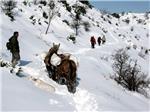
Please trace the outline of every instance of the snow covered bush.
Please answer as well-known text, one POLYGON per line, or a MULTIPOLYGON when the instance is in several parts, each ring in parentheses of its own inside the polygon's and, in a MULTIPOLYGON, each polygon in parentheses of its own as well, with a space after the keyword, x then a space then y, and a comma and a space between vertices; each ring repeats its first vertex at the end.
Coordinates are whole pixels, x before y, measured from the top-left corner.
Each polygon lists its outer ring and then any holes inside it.
POLYGON ((126 22, 128 25, 130 22, 129 18, 125 19, 124 22, 126 22))
POLYGON ((38 0, 33 0, 33 4, 36 5, 38 4, 38 0))
POLYGON ((120 17, 120 15, 116 13, 114 13, 110 15, 112 15, 112 16, 119 19, 120 17))
POLYGON ((108 20, 108 23, 111 24, 112 24, 111 21, 108 20))
POLYGON ((84 6, 80 6, 78 5, 76 10, 77 10, 78 13, 84 15, 86 14, 86 8, 84 6))
POLYGON ((66 8, 67 11, 71 12, 72 9, 71 6, 70 7, 66 0, 61 0, 63 1, 59 1, 63 3, 66 8))
POLYGON ((76 37, 72 34, 73 35, 69 35, 67 38, 68 42, 70 39, 75 45, 76 41, 76 37))
POLYGON ((69 26, 70 25, 68 21, 67 20, 63 20, 63 22, 67 24, 69 26))
POLYGON ((43 17, 46 19, 48 19, 48 16, 46 12, 44 10, 43 13, 43 17))
POLYGON ((137 23, 141 24, 145 22, 143 21, 145 20, 139 19, 138 18, 137 23))
POLYGON ((26 0, 24 0, 22 3, 26 6, 28 3, 28 1, 26 0))
POLYGON ((33 15, 28 18, 31 19, 31 22, 34 26, 36 22, 35 16, 33 15))
POLYGON ((111 57, 113 57, 113 61, 114 61, 112 66, 115 73, 114 80, 119 84, 131 91, 135 91, 144 94, 142 93, 146 93, 146 90, 145 89, 149 88, 150 90, 150 78, 146 77, 148 76, 142 72, 141 71, 140 67, 137 63, 137 59, 136 61, 133 61, 127 53, 126 50, 122 49, 118 49, 120 50, 117 50, 115 54, 111 57))
POLYGON ((47 1, 43 0, 41 0, 38 2, 44 6, 48 5, 47 4, 47 1))
POLYGON ((14 14, 13 10, 17 7, 17 2, 13 0, 2 0, 0 3, 1 3, 1 7, 3 11, 7 16, 11 18, 11 22, 12 21, 16 20, 14 18, 14 14))
POLYGON ((81 3, 86 5, 90 8, 92 8, 93 7, 88 0, 79 0, 81 3))

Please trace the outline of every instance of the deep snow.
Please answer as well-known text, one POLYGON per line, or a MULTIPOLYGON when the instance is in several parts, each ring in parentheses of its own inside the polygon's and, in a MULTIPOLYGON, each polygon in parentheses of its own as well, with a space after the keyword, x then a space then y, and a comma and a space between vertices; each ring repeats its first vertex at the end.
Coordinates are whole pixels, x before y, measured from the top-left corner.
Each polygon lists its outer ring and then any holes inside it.
MULTIPOLYGON (((138 60, 138 62, 141 66, 142 71, 148 74, 149 66, 149 54, 142 58, 138 55, 139 51, 141 54, 141 46, 148 49, 150 48, 149 43, 149 35, 147 38, 146 34, 150 31, 148 25, 149 20, 145 19, 144 14, 138 14, 130 13, 123 16, 118 20, 113 17, 109 18, 105 15, 106 20, 109 20, 113 23, 111 24, 101 18, 102 14, 95 9, 88 9, 87 14, 83 18, 87 21, 91 23, 91 27, 89 32, 85 32, 81 26, 79 36, 77 36, 77 43, 75 44, 65 38, 69 35, 75 32, 71 27, 66 25, 62 20, 66 19, 71 23, 71 18, 69 14, 61 4, 58 4, 62 7, 60 9, 61 17, 56 16, 51 25, 48 35, 45 35, 46 25, 42 16, 42 10, 31 3, 31 7, 25 6, 19 2, 17 10, 22 9, 24 12, 18 12, 14 22, 11 22, 9 18, 1 11, 1 18, 0 22, 1 34, 0 42, 2 47, 0 48, 1 56, 4 60, 11 61, 11 54, 6 49, 5 45, 8 40, 14 31, 19 31, 19 41, 21 53, 21 65, 25 73, 40 79, 47 83, 52 85, 56 88, 56 92, 52 92, 50 93, 41 89, 37 88, 31 81, 26 78, 20 78, 15 75, 10 73, 8 68, 0 68, 1 76, 2 87, 1 91, 2 95, 1 103, 3 111, 71 111, 117 111, 149 111, 149 99, 145 98, 144 96, 137 93, 131 92, 120 86, 114 81, 109 77, 114 74, 111 66, 112 62, 111 56, 116 49, 120 48, 124 48, 129 45, 132 49, 128 51, 131 57, 138 60), (78 72, 77 70, 79 84, 77 88, 77 92, 74 94, 70 94, 67 90, 66 86, 59 85, 48 78, 45 66, 43 62, 43 56, 49 49, 52 45, 53 42, 61 44, 60 48, 60 52, 73 54, 74 56, 78 58, 79 63, 78 72), (99 46, 96 45, 96 49, 91 49, 89 40, 92 35, 97 36, 102 36, 100 35, 105 34, 107 40, 105 45, 99 46), (36 18, 41 20, 42 25, 35 24, 34 26, 29 18, 31 15, 35 15, 36 18), (135 21, 138 19, 133 19, 133 16, 144 19, 147 24, 139 24, 135 21), (128 26, 125 22, 121 21, 128 16, 130 20, 130 24, 128 26), (137 45, 137 50, 133 49, 133 44, 137 45), (139 40, 135 39, 135 35, 140 36, 139 40), (130 31, 132 25, 134 27, 134 31, 130 31), (104 29, 108 31, 106 34, 101 29, 104 29), (94 19, 94 21, 88 18, 90 17, 94 19), (101 27, 96 27, 98 23, 101 27), (120 24, 116 27, 115 23, 120 24), (118 36, 120 34, 123 36, 118 36)), ((72 0, 67 0, 69 4, 73 4, 72 0)))

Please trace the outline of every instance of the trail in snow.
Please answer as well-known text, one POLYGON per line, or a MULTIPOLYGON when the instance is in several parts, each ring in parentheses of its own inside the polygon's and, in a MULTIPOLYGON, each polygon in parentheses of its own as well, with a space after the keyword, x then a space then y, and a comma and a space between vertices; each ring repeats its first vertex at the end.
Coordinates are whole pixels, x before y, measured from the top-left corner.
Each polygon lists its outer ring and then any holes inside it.
MULTIPOLYGON (((48 83, 48 82, 50 79, 47 82, 46 79, 42 77, 45 75, 47 74, 45 74, 41 75, 40 72, 40 70, 34 69, 30 67, 24 66, 22 66, 22 68, 25 74, 26 73, 30 75, 28 76, 32 76, 43 81, 44 81, 44 82, 50 84, 56 88, 56 92, 55 93, 59 95, 63 95, 69 97, 71 97, 73 102, 71 102, 75 104, 76 111, 84 111, 88 112, 97 111, 98 107, 98 106, 95 96, 91 93, 84 89, 78 88, 77 86, 77 91, 76 93, 72 95, 71 93, 68 93, 66 86, 64 89, 64 86, 59 85, 52 81, 51 81, 48 83)), ((51 103, 55 103, 55 104, 59 102, 55 102, 51 101, 51 103)), ((49 88, 46 88, 48 93, 49 92, 51 91, 47 89, 49 88)), ((44 87, 39 88, 43 90, 44 87)), ((38 84, 37 87, 39 86, 38 84)), ((48 78, 47 76, 46 78, 48 78)))
POLYGON ((82 111, 89 112, 93 112, 97 111, 98 107, 98 105, 96 99, 93 94, 92 94, 86 90, 79 88, 79 89, 75 95, 73 97, 74 102, 75 102, 76 109, 78 112, 82 111))
MULTIPOLYGON (((31 76, 36 77, 34 78, 39 79, 43 81, 48 84, 52 85, 56 88, 56 92, 55 93, 59 95, 63 95, 69 97, 71 97, 73 102, 75 105, 76 111, 86 111, 90 112, 93 111, 97 111, 98 109, 98 105, 96 99, 96 97, 91 93, 84 89, 82 89, 78 87, 77 88, 77 92, 73 95, 69 94, 66 87, 56 84, 55 82, 49 79, 48 78, 45 71, 41 68, 41 70, 39 69, 35 69, 31 67, 26 66, 22 66, 24 72, 30 75, 31 76)), ((115 38, 115 36, 111 33, 110 29, 109 32, 112 38, 114 38, 115 42, 109 43, 111 42, 107 43, 107 42, 103 45, 99 47, 94 48, 96 49, 102 49, 102 48, 110 46, 110 47, 119 43, 119 40, 115 38)), ((82 48, 78 50, 74 53, 71 54, 84 54, 84 53, 93 51, 93 49, 89 48, 82 48)), ((110 55, 112 53, 102 50, 98 51, 101 53, 108 54, 110 55)), ((46 45, 49 46, 49 44, 41 38, 37 38, 45 42, 46 45)), ((55 102, 50 102, 53 103, 57 103, 55 102)), ((39 60, 37 61, 41 61, 43 60, 39 60)))
MULTIPOLYGON (((119 39, 118 39, 114 36, 110 30, 109 28, 108 31, 111 36, 115 41, 116 42, 108 42, 110 43, 106 42, 105 44, 95 48, 95 49, 99 49, 103 46, 104 47, 108 46, 106 47, 111 46, 115 45, 115 46, 119 43, 119 39)), ((80 49, 74 53, 71 54, 83 54, 89 51, 93 51, 93 49, 89 48, 82 48, 80 49)), ((110 53, 106 51, 100 50, 99 52, 101 53, 110 54, 110 53)), ((111 28, 112 30, 115 28, 111 28)))

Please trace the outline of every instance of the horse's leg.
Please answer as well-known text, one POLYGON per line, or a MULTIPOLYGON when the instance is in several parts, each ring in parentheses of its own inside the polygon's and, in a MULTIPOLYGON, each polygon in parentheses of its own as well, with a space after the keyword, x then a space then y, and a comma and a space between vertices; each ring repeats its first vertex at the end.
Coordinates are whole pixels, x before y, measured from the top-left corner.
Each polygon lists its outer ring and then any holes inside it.
POLYGON ((51 65, 52 66, 47 66, 46 64, 46 68, 48 72, 49 78, 52 78, 55 82, 56 80, 56 67, 51 65))
POLYGON ((70 61, 71 65, 71 67, 72 71, 71 69, 70 79, 71 83, 72 93, 75 93, 76 91, 76 75, 77 77, 76 72, 76 64, 72 61, 70 61))
POLYGON ((50 79, 52 76, 52 71, 51 67, 46 65, 46 68, 50 79))
POLYGON ((74 93, 76 92, 76 69, 75 71, 72 67, 72 70, 70 70, 67 76, 67 87, 69 92, 74 93))
POLYGON ((53 73, 52 78, 54 81, 57 81, 57 75, 58 77, 57 73, 58 75, 57 70, 57 69, 54 65, 52 69, 52 75, 53 73))

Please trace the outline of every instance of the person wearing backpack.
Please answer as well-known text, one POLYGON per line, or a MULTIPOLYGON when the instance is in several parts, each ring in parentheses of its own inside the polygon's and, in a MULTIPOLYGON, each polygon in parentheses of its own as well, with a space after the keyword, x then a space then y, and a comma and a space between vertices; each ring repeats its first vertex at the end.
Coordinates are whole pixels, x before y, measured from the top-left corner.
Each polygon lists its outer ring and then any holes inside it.
POLYGON ((20 60, 20 53, 19 44, 18 40, 19 32, 15 31, 17 32, 14 32, 13 36, 8 40, 10 41, 6 44, 8 51, 9 49, 12 54, 12 58, 11 63, 12 61, 12 67, 15 67, 18 63, 20 60))
POLYGON ((91 44, 91 47, 94 48, 95 48, 96 41, 93 35, 90 40, 91 44))
POLYGON ((100 36, 99 36, 97 40, 99 47, 100 45, 102 40, 100 36))

